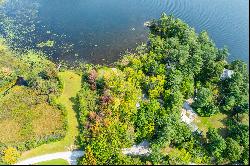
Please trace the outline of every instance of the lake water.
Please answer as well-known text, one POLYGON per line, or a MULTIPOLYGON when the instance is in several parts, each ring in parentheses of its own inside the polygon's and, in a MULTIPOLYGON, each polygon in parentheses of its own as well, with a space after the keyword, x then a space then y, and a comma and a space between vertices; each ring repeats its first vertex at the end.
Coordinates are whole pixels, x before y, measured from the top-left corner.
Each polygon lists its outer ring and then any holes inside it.
POLYGON ((143 26, 143 23, 154 18, 159 18, 162 12, 173 15, 183 20, 199 32, 206 29, 219 48, 225 45, 229 48, 230 55, 229 60, 238 59, 242 59, 248 63, 249 59, 249 1, 247 0, 8 0, 0 9, 0 29, 1 35, 7 37, 14 47, 34 48, 46 52, 53 60, 65 60, 71 62, 78 60, 96 63, 111 63, 118 59, 123 52, 134 48, 139 44, 147 40, 148 29, 143 26), (38 47, 40 42, 53 41, 53 47, 38 47))

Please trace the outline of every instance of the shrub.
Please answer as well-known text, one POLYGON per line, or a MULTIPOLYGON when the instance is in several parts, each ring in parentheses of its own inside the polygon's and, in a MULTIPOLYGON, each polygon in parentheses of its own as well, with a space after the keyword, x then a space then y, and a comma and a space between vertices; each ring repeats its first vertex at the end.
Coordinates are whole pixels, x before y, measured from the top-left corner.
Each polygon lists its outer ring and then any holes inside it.
POLYGON ((2 155, 3 153, 2 158, 3 162, 7 164, 14 164, 20 156, 20 154, 15 148, 11 147, 8 147, 2 151, 2 155))

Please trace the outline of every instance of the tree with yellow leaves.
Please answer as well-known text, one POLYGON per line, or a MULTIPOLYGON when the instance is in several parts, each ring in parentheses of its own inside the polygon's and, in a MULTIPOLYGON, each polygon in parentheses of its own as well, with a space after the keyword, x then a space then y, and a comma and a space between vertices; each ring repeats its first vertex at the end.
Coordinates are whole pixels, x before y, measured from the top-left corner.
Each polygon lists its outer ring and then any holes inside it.
POLYGON ((17 151, 18 150, 12 147, 8 147, 2 151, 3 156, 2 157, 3 162, 7 164, 12 164, 16 163, 17 159, 20 157, 20 153, 17 151))

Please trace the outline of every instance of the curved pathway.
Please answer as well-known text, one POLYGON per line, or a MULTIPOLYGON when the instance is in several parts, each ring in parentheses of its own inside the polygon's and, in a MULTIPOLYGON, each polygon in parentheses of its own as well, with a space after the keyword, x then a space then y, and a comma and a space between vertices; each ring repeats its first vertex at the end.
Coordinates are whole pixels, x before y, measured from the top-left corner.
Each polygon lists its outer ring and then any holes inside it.
MULTIPOLYGON (((84 151, 68 151, 66 152, 61 152, 50 154, 34 157, 24 160, 15 164, 16 165, 29 165, 44 161, 47 161, 55 159, 63 159, 67 161, 71 165, 77 165, 77 158, 81 157, 84 155, 84 151)), ((149 143, 146 141, 144 141, 140 143, 140 144, 132 146, 131 148, 126 148, 122 149, 122 153, 126 155, 148 155, 150 152, 149 147, 149 143)))
MULTIPOLYGON (((84 151, 68 151, 66 152, 61 152, 50 154, 34 157, 24 160, 15 164, 16 165, 29 165, 44 161, 47 161, 55 159, 63 159, 67 161, 71 165, 77 165, 77 158, 81 157, 84 155, 84 151)), ((139 144, 140 145, 135 145, 130 148, 126 148, 122 149, 122 153, 126 155, 148 155, 150 152, 149 147, 149 143, 146 141, 144 141, 139 144)))
POLYGON ((40 156, 27 159, 28 160, 24 160, 13 165, 29 165, 34 164, 40 162, 56 159, 63 159, 67 161, 71 165, 77 165, 77 158, 81 157, 85 154, 84 153, 83 151, 70 151, 66 152, 61 152, 50 154, 40 156))
POLYGON ((60 72, 59 75, 60 79, 62 80, 64 85, 62 94, 57 100, 58 103, 60 103, 66 107, 67 113, 68 129, 66 135, 63 139, 59 141, 46 144, 44 144, 36 148, 30 150, 23 153, 19 161, 21 160, 21 161, 29 158, 46 154, 50 154, 60 152, 64 152, 71 151, 77 148, 74 144, 76 138, 78 134, 78 124, 76 116, 76 112, 74 110, 74 103, 72 100, 80 89, 81 87, 81 76, 78 75, 71 71, 66 71, 64 72, 60 72))

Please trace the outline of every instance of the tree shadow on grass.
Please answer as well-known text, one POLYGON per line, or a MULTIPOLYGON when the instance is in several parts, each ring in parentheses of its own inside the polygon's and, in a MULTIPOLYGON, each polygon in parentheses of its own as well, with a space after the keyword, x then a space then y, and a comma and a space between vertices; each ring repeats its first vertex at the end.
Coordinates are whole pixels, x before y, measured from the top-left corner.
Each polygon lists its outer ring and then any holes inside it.
POLYGON ((228 134, 228 130, 225 126, 225 128, 220 128, 222 127, 218 128, 218 133, 224 138, 226 138, 228 134))
MULTIPOLYGON (((78 125, 78 126, 77 128, 80 134, 82 127, 80 121, 79 122, 80 116, 79 106, 78 102, 77 97, 71 97, 70 100, 73 104, 72 106, 75 113, 76 113, 76 117, 78 125)), ((78 135, 75 140, 75 144, 78 145, 80 145, 80 136, 78 135)))
POLYGON ((220 122, 225 126, 223 127, 218 128, 218 132, 222 137, 226 138, 228 135, 227 120, 228 122, 228 114, 226 117, 220 120, 220 122))

